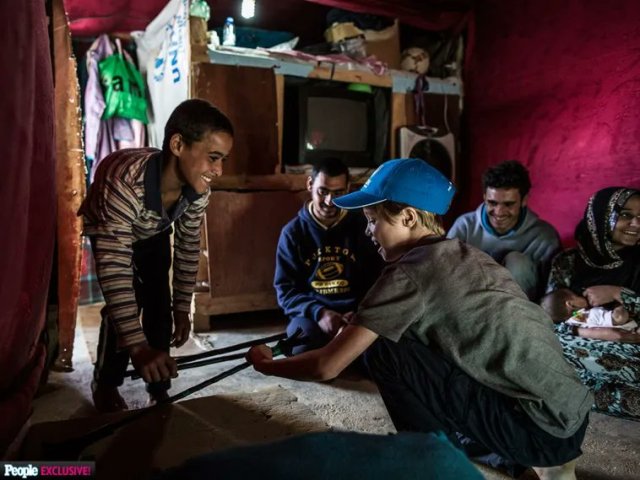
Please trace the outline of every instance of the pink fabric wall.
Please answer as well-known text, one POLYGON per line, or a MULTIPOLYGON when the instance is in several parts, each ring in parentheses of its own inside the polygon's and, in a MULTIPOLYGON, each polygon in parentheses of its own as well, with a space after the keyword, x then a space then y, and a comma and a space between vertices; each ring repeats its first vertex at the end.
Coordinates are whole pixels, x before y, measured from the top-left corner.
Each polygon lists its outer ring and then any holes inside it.
POLYGON ((120 32, 128 32, 136 30, 144 30, 147 26, 167 4, 169 0, 64 0, 65 11, 69 19, 69 23, 72 34, 78 36, 97 36, 103 33, 120 32))
POLYGON ((474 0, 423 0, 419 1, 413 0, 306 0, 311 2, 355 12, 398 18, 401 24, 410 25, 421 29, 437 31, 452 29, 457 30, 465 25, 474 0))
POLYGON ((2 215, 0 243, 0 455, 27 418, 43 364, 44 348, 37 342, 43 326, 53 253, 55 223, 55 197, 53 115, 53 85, 47 25, 43 2, 39 0, 25 0, 17 2, 0 2, 0 64, 3 68, 0 78, 0 114, 3 120, 0 135, 2 158, 0 165, 0 202, 2 215))
POLYGON ((505 159, 518 158, 530 169, 533 185, 530 206, 558 229, 565 243, 571 243, 574 228, 584 210, 588 196, 601 187, 619 185, 640 187, 640 6, 637 0, 524 0, 517 1, 487 0, 477 3, 475 30, 471 44, 466 81, 469 140, 466 167, 470 174, 463 184, 464 190, 458 201, 467 210, 476 207, 482 197, 481 176, 486 167, 505 159))

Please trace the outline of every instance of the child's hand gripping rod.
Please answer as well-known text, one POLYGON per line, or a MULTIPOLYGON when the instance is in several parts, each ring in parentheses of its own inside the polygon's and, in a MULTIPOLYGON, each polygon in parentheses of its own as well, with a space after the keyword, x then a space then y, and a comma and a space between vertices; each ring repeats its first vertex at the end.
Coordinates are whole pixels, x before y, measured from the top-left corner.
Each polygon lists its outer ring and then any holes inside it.
MULTIPOLYGON (((250 362, 245 362, 221 373, 173 396, 169 397, 159 403, 165 404, 174 402, 192 394, 208 386, 251 366, 250 362)), ((285 355, 289 356, 293 347, 301 343, 302 339, 300 338, 303 330, 299 329, 291 336, 280 340, 275 346, 271 348, 273 356, 285 355)))
MULTIPOLYGON (((238 354, 230 355, 206 361, 194 362, 196 360, 200 360, 232 352, 256 345, 269 343, 275 341, 286 339, 286 333, 282 333, 263 338, 249 341, 197 354, 178 357, 175 360, 179 370, 198 367, 222 362, 231 360, 244 358, 244 354, 238 354)), ((125 373, 125 377, 129 377, 133 380, 142 378, 135 369, 130 369, 125 373)))

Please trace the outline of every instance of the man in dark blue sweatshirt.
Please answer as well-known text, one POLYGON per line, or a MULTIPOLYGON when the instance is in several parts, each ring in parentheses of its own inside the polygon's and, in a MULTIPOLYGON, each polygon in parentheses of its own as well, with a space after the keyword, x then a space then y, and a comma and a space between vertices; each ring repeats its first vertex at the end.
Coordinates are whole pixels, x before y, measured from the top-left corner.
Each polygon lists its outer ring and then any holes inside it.
POLYGON ((316 163, 307 182, 307 188, 311 194, 311 199, 283 229, 278 242, 274 283, 279 305, 290 319, 287 331, 290 335, 298 328, 302 328, 306 343, 294 349, 294 354, 323 346, 330 341, 349 320, 359 302, 380 273, 383 263, 372 242, 365 233, 366 219, 361 213, 343 210, 333 205, 332 200, 348 192, 349 186, 349 173, 347 168, 339 159, 328 158, 316 163))

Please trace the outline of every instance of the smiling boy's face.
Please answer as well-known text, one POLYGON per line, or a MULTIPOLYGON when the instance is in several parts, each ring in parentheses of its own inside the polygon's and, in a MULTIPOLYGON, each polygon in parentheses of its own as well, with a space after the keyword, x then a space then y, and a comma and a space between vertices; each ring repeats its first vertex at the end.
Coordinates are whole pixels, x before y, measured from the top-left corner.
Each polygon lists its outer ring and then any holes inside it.
POLYGON ((489 222, 498 234, 504 234, 513 228, 517 225, 522 207, 526 206, 527 196, 522 199, 518 188, 496 188, 488 187, 485 192, 484 196, 485 208, 488 216, 489 222))
POLYGON ((186 145, 183 141, 177 142, 176 148, 171 152, 178 157, 178 166, 181 180, 190 186, 199 194, 203 194, 207 192, 213 179, 221 175, 223 171, 223 161, 233 146, 233 138, 228 133, 220 131, 209 131, 203 135, 201 140, 194 142, 190 145, 186 145))

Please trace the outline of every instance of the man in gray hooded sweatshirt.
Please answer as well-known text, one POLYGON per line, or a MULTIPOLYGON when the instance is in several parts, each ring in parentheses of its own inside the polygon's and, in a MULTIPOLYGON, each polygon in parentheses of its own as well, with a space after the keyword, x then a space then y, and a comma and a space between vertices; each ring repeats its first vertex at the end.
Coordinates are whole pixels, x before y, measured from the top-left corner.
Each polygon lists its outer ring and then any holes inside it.
POLYGON ((483 175, 484 201, 475 211, 464 214, 457 219, 447 234, 447 238, 457 238, 487 253, 509 270, 516 281, 531 300, 538 301, 549 270, 550 262, 561 247, 558 233, 553 226, 541 219, 526 206, 531 185, 527 169, 517 160, 508 160, 489 168, 483 175))

